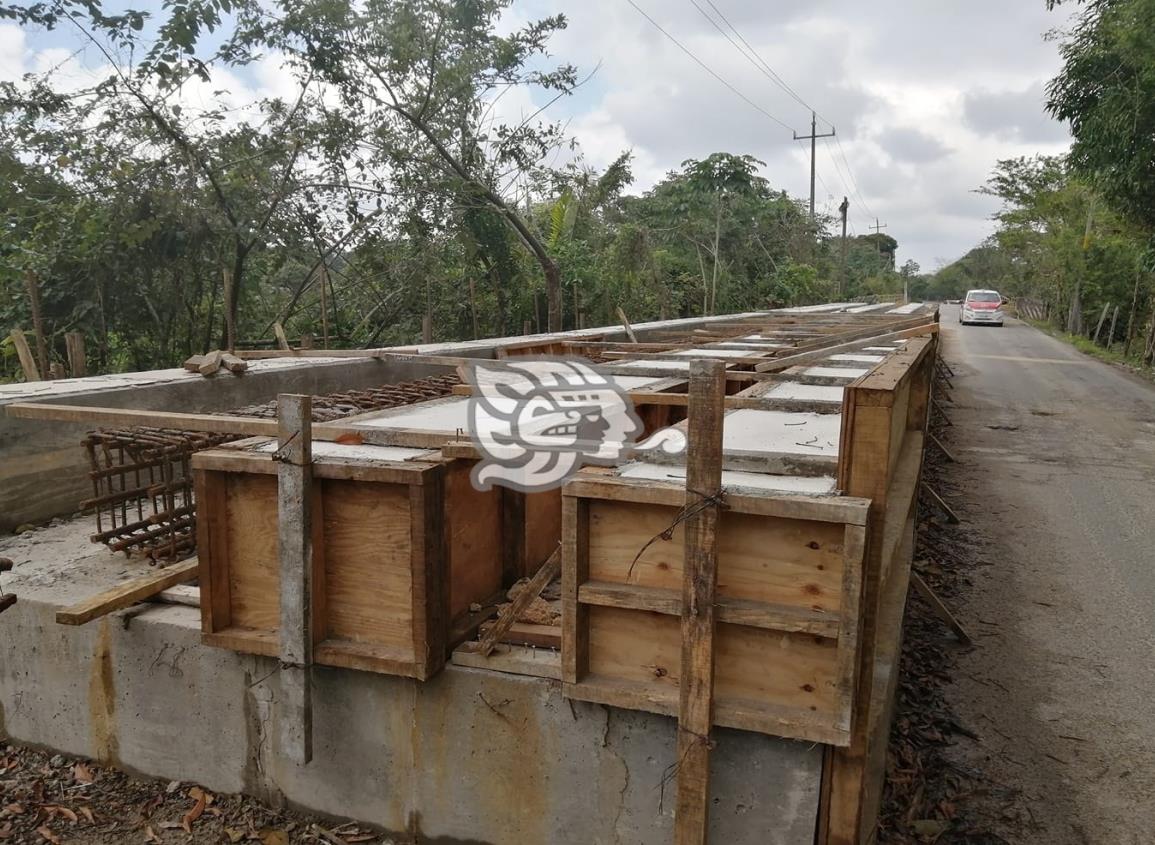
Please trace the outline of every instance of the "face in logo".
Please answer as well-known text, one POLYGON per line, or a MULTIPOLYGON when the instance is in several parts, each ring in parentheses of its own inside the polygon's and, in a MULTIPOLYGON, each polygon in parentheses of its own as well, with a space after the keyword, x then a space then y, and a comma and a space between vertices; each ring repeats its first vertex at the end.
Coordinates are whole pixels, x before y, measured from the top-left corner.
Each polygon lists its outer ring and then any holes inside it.
POLYGON ((613 463, 621 458, 643 428, 626 393, 580 358, 537 358, 477 362, 466 371, 466 380, 474 387, 468 410, 475 444, 484 458, 473 469, 472 478, 475 488, 488 491, 494 484, 530 493, 559 487, 585 463, 613 463))

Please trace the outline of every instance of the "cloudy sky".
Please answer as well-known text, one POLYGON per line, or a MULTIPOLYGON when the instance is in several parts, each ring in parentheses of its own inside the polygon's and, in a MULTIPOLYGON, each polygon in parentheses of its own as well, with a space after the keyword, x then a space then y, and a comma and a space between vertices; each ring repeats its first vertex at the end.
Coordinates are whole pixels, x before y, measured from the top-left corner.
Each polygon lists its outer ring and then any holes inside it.
MULTIPOLYGON (((818 141, 817 205, 833 214, 843 195, 849 196, 851 231, 864 235, 877 216, 899 243, 899 262, 912 258, 928 271, 959 256, 990 232, 991 201, 974 193, 998 158, 1064 151, 1068 133, 1043 113, 1043 85, 1059 68, 1057 45, 1045 35, 1067 23, 1063 13, 1046 11, 1044 0, 905 0, 711 0, 632 0, 535 0, 518 0, 509 24, 562 11, 570 26, 551 43, 554 58, 597 73, 574 96, 550 108, 549 116, 566 121, 590 166, 602 167, 626 149, 634 150, 635 191, 643 191, 684 160, 720 151, 750 154, 765 162, 764 177, 800 198, 808 193, 808 145, 792 141, 792 131, 808 132, 811 105, 819 113, 819 132, 837 131, 837 138, 818 141), (797 99, 774 82, 773 74, 785 82, 797 99)), ((26 71, 87 62, 64 34, 26 33, 9 24, 0 24, 0 78, 13 78, 26 71)), ((238 101, 248 96, 242 89, 278 90, 277 68, 266 63, 227 81, 238 101)), ((501 107, 511 118, 535 109, 533 97, 506 97, 501 107)))

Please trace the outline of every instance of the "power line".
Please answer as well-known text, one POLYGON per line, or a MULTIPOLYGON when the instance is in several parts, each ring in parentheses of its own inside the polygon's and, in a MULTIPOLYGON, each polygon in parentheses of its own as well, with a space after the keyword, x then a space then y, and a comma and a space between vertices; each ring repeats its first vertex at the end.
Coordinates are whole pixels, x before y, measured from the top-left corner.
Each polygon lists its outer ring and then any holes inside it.
POLYGON ((705 0, 758 61, 766 74, 784 91, 803 107, 813 112, 825 122, 829 124, 832 123, 821 115, 798 94, 780 75, 776 73, 766 60, 756 51, 734 26, 712 0, 705 0))
MULTIPOLYGON (((833 128, 833 123, 802 98, 769 64, 742 35, 712 0, 704 0, 729 28, 744 46, 746 50, 739 48, 734 42, 702 8, 695 0, 689 1, 708 19, 747 60, 798 103, 811 111, 819 118, 833 128)), ((851 193, 869 215, 874 216, 862 196, 848 159, 839 140, 836 136, 836 142, 850 180, 851 193)))
POLYGON ((786 123, 764 109, 736 88, 699 58, 652 18, 632 0, 626 1, 651 24, 695 62, 736 95, 753 108, 782 127, 793 132, 793 128, 786 123))

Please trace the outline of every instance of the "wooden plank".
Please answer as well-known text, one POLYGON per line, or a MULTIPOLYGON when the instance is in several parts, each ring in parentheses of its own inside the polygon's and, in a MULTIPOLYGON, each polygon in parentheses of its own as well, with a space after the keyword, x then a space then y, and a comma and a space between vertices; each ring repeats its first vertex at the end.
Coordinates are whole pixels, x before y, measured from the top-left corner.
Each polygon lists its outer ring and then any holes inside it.
POLYGON ((280 567, 280 599, 279 644, 281 695, 278 701, 279 749, 298 765, 308 764, 312 757, 312 728, 311 667, 313 660, 312 588, 313 583, 312 476, 312 399, 309 395, 281 394, 278 398, 278 543, 280 567))
POLYGON ((933 611, 952 631, 963 645, 972 645, 972 639, 965 629, 942 600, 917 572, 910 571, 910 580, 912 584, 923 598, 930 604, 933 611))
POLYGON ((443 667, 446 658, 450 592, 448 584, 449 574, 447 565, 444 514, 445 490, 445 466, 436 465, 423 472, 421 483, 409 486, 411 520, 413 644, 416 658, 415 677, 423 681, 431 677, 443 667))
POLYGON ((714 671, 715 595, 717 584, 717 531, 722 471, 722 430, 724 409, 725 381, 723 364, 716 361, 693 361, 690 366, 688 422, 685 540, 681 625, 681 649, 677 743, 677 792, 675 818, 675 845, 705 845, 708 822, 710 732, 713 724, 714 671))
POLYGON ((116 427, 139 426, 245 435, 249 436, 260 435, 276 436, 278 432, 277 420, 249 417, 137 410, 41 403, 13 403, 4 407, 7 415, 14 418, 48 420, 88 424, 94 427, 116 427))
POLYGON ((10 337, 13 342, 26 382, 35 382, 41 380, 41 374, 26 338, 24 331, 18 328, 10 331, 10 337))
POLYGON ((477 645, 475 650, 480 654, 487 656, 492 652, 495 646, 507 633, 517 619, 540 594, 545 587, 561 572, 561 551, 559 547, 547 559, 513 601, 501 611, 497 620, 477 645))
POLYGON ((143 601, 171 587, 196 578, 199 572, 199 561, 194 558, 167 567, 157 572, 127 581, 75 604, 57 611, 56 623, 66 625, 81 625, 115 611, 143 601))
MULTIPOLYGON (((747 489, 741 492, 727 491, 726 503, 728 512, 743 513, 794 519, 836 523, 865 524, 869 505, 869 500, 850 496, 809 496, 770 492, 756 493, 747 489)), ((564 494, 589 499, 655 504, 677 507, 683 503, 685 489, 672 481, 632 479, 604 475, 583 471, 565 485, 564 494)))
POLYGON ((589 608, 578 601, 578 587, 589 579, 589 560, 588 551, 589 517, 587 501, 567 493, 563 489, 562 504, 563 519, 562 566, 562 678, 567 683, 576 683, 588 673, 589 661, 589 608))
POLYGON ((194 467, 192 471, 197 507, 197 539, 200 563, 199 580, 202 597, 201 612, 202 632, 207 634, 229 627, 231 623, 231 607, 228 571, 229 562, 228 529, 225 511, 227 504, 227 487, 225 479, 219 474, 200 470, 194 467))
POLYGON ((756 364, 754 368, 756 372, 777 372, 800 364, 813 362, 837 353, 852 351, 863 346, 891 340, 905 339, 938 332, 938 323, 926 323, 921 325, 899 331, 873 335, 832 346, 825 346, 805 352, 787 356, 756 364))
MULTIPOLYGON (((715 599, 718 622, 789 632, 805 633, 828 638, 837 637, 840 629, 839 615, 817 610, 738 599, 719 598, 715 599)), ((579 601, 585 604, 655 612, 667 615, 680 616, 682 611, 681 595, 670 589, 597 581, 589 581, 579 587, 579 601)))
POLYGON ((488 658, 460 648, 453 652, 451 659, 453 664, 462 666, 556 680, 561 680, 561 654, 554 650, 502 644, 488 658))
POLYGON ((69 374, 74 378, 87 377, 87 368, 84 333, 80 332, 66 332, 65 337, 66 350, 69 366, 69 374))

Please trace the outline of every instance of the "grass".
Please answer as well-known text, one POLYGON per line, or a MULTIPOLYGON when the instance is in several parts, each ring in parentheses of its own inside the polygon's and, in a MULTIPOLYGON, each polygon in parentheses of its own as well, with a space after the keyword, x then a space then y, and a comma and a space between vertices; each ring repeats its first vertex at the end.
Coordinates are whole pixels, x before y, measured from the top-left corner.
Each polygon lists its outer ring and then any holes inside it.
POLYGON ((1123 344, 1117 344, 1110 350, 1093 342, 1090 338, 1080 335, 1072 334, 1057 328, 1047 321, 1022 318, 1024 321, 1047 334, 1072 346, 1080 352, 1108 363, 1124 367, 1149 378, 1155 378, 1155 370, 1143 364, 1141 359, 1142 339, 1138 344, 1132 343, 1133 348, 1138 346, 1140 350, 1128 356, 1123 353, 1123 344))

